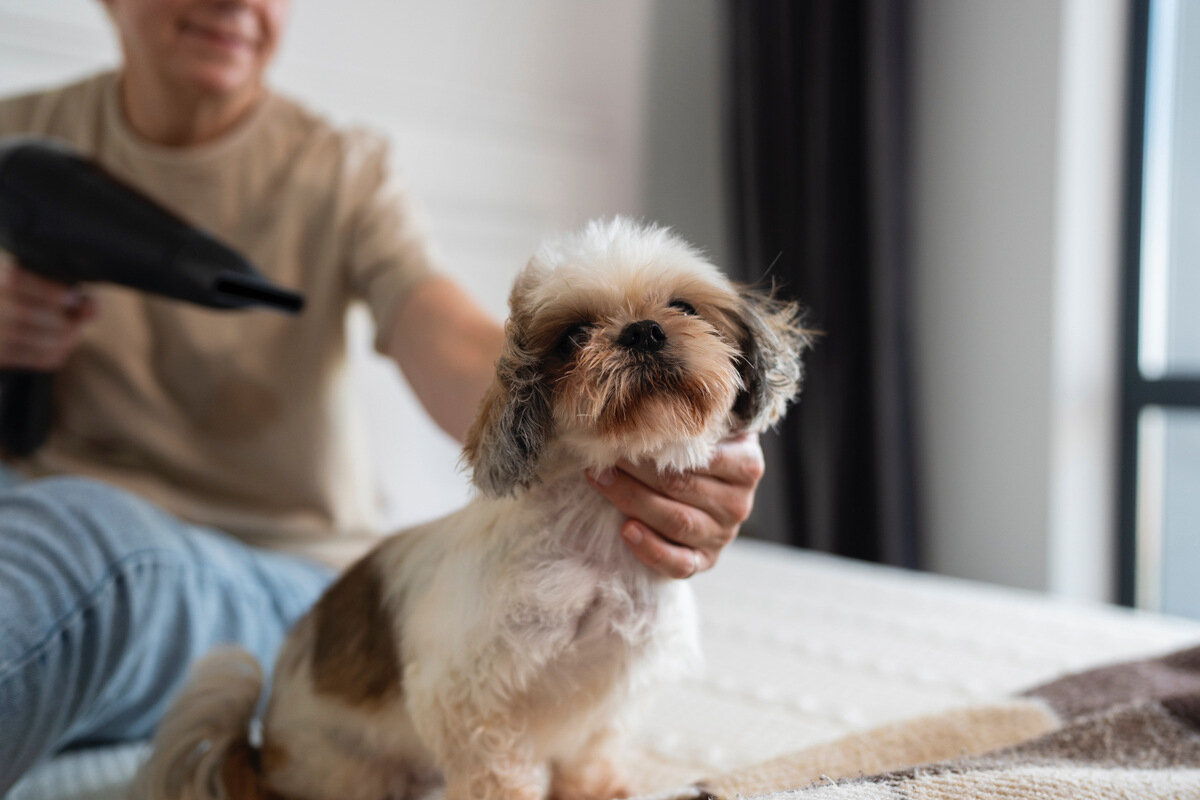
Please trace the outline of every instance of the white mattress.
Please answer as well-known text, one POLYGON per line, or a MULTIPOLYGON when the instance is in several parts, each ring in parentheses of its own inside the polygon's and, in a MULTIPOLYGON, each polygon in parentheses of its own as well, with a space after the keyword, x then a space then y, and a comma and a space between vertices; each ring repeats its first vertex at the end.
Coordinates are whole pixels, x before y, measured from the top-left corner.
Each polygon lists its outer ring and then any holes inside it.
MULTIPOLYGON (((875 566, 744 540, 729 548, 718 568, 693 580, 700 606, 706 664, 705 672, 686 682, 663 687, 650 703, 637 743, 678 767, 679 773, 711 773, 748 764, 887 721, 969 703, 1017 690, 1067 672, 1109 661, 1152 654, 1200 642, 1200 623, 1106 607, 1084 606, 1022 592, 875 566)), ((118 798, 146 748, 133 745, 64 754, 33 771, 9 796, 11 800, 118 798)))

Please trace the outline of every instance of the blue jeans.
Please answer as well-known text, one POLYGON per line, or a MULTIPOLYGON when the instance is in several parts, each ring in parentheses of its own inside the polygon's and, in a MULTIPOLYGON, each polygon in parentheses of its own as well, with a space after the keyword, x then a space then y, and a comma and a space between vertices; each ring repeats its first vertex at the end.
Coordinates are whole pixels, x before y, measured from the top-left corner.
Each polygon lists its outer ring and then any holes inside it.
POLYGON ((131 494, 89 479, 60 477, 22 483, 0 463, 0 797, 38 760, 70 745, 137 739, 149 735, 185 678, 190 663, 220 642, 237 642, 253 652, 268 671, 289 627, 317 598, 334 574, 326 568, 289 556, 256 550, 213 530, 185 524, 131 494))

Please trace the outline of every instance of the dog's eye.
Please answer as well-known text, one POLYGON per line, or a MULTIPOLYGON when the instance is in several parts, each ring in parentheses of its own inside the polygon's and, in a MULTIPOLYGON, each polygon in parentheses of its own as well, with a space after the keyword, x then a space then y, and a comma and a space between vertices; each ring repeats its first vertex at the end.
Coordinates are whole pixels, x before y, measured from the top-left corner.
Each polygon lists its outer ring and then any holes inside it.
POLYGON ((669 306, 678 310, 687 315, 695 315, 696 311, 695 307, 686 301, 681 299, 674 299, 670 301, 669 306))
POLYGON ((554 348, 556 352, 567 357, 587 341, 591 324, 584 322, 578 322, 565 329, 557 341, 554 348))

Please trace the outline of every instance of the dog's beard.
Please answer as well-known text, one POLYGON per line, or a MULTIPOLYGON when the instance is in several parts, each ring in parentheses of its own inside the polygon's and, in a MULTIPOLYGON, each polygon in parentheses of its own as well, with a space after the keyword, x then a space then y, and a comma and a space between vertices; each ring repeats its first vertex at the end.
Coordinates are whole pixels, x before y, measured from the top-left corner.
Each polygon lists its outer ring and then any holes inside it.
POLYGON ((707 333, 679 338, 659 353, 632 352, 595 339, 580 349, 572 364, 554 383, 554 401, 557 429, 567 438, 625 457, 648 455, 667 446, 702 437, 725 423, 732 401, 742 384, 734 363, 736 351, 720 338, 707 333))

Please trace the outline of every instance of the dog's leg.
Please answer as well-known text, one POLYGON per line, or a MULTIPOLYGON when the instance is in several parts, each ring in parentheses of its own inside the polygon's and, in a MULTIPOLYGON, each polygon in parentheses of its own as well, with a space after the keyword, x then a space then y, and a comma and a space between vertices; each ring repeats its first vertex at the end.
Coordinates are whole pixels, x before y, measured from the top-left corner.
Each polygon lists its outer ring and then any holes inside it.
POLYGON ((477 690, 472 699, 469 685, 448 681, 435 692, 413 692, 409 697, 409 709, 418 731, 433 754, 445 780, 445 800, 544 800, 548 781, 548 769, 533 754, 525 734, 526 725, 520 710, 485 691, 477 690), (490 708, 486 712, 480 709, 479 698, 487 698, 490 708))
POLYGON ((448 764, 445 769, 445 800, 544 800, 547 781, 547 772, 545 766, 537 763, 518 752, 514 751, 480 760, 478 752, 468 761, 458 761, 448 764))
POLYGON ((624 774, 618 765, 619 748, 617 735, 612 729, 604 728, 594 734, 572 758, 556 762, 552 766, 550 794, 552 800, 607 800, 629 797, 632 793, 624 774))

